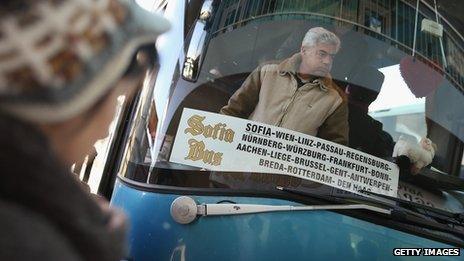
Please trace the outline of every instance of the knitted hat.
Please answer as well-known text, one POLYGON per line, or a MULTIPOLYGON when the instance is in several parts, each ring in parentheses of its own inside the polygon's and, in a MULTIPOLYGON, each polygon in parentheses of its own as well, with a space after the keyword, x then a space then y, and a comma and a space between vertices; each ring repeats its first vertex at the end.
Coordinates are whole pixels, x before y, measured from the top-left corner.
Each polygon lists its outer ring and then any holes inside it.
POLYGON ((160 16, 145 11, 133 1, 127 0, 17 0, 7 4, 3 4, 0 13, 0 107, 5 110, 22 118, 36 122, 52 122, 67 119, 89 108, 117 82, 128 66, 138 48, 155 42, 157 36, 169 28, 168 22, 160 16))

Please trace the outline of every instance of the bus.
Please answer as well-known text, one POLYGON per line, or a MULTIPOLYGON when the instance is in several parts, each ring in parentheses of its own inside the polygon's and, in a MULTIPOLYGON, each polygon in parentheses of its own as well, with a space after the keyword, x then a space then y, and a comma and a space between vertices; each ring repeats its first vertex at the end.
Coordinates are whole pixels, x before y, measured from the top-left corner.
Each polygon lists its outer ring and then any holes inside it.
POLYGON ((434 1, 414 0, 347 1, 341 0, 191 0, 187 1, 164 1, 163 14, 172 23, 172 29, 157 40, 159 67, 156 73, 148 76, 141 91, 134 100, 126 101, 122 98, 108 138, 101 144, 87 180, 93 191, 111 199, 111 204, 124 210, 130 219, 130 260, 385 260, 407 253, 403 249, 418 249, 418 255, 435 254, 437 259, 456 260, 464 245, 464 95, 464 32, 461 14, 464 4, 438 5, 434 1))

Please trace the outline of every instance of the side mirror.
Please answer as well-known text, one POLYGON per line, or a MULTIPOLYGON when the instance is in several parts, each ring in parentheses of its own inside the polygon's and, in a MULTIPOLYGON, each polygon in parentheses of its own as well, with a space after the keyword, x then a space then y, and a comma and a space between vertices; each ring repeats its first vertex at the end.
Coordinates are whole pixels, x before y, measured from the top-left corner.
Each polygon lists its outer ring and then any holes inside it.
POLYGON ((206 48, 205 43, 207 35, 207 29, 210 22, 213 16, 214 6, 214 0, 206 0, 203 4, 198 18, 194 26, 191 36, 182 70, 182 75, 183 79, 193 82, 197 80, 204 54, 206 48))

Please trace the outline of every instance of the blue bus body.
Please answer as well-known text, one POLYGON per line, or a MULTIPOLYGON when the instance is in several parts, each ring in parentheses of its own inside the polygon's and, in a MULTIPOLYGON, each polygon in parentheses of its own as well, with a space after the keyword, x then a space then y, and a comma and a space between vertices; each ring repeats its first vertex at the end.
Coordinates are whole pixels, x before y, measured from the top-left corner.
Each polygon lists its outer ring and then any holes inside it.
MULTIPOLYGON (((130 257, 136 260, 390 260, 394 258, 393 254, 394 248, 453 248, 453 246, 358 219, 331 211, 284 212, 212 217, 201 217, 192 223, 184 225, 176 223, 172 218, 169 210, 172 202, 181 195, 142 191, 118 180, 111 203, 125 210, 130 220, 130 257)), ((203 203, 216 203, 224 200, 248 204, 296 205, 295 202, 277 199, 252 197, 202 196, 191 194, 193 200, 203 203)), ((433 257, 437 260, 462 260, 462 257, 433 257)))
MULTIPOLYGON (((395 248, 455 248, 464 246, 463 239, 450 233, 427 228, 417 224, 407 224, 394 216, 386 217, 367 211, 332 211, 324 210, 262 213, 198 217, 190 224, 179 224, 174 220, 170 211, 172 202, 180 196, 190 196, 198 204, 229 202, 236 204, 259 204, 277 206, 287 205, 294 206, 311 204, 304 200, 261 193, 242 193, 233 189, 212 189, 206 185, 198 185, 191 180, 204 178, 203 173, 177 173, 178 169, 166 167, 160 178, 155 174, 164 152, 164 164, 169 164, 169 152, 162 151, 171 145, 175 135, 176 123, 171 125, 186 100, 192 97, 198 99, 195 92, 199 89, 195 82, 221 83, 219 74, 229 69, 233 84, 245 80, 242 74, 249 73, 266 53, 259 48, 234 52, 228 52, 232 45, 229 38, 236 38, 233 33, 245 35, 243 39, 256 42, 249 45, 273 48, 290 33, 277 32, 262 40, 259 29, 271 33, 274 25, 286 19, 303 20, 309 17, 318 23, 326 22, 354 24, 357 29, 356 35, 363 35, 374 50, 368 57, 373 59, 370 65, 379 69, 396 64, 398 68, 401 57, 409 50, 397 32, 394 44, 383 28, 387 24, 392 25, 394 16, 368 19, 366 23, 348 21, 352 17, 359 18, 353 5, 341 0, 327 8, 321 8, 321 14, 310 12, 283 11, 289 1, 192 1, 169 1, 164 14, 172 23, 172 31, 161 37, 158 46, 161 65, 153 93, 145 97, 139 97, 133 113, 129 113, 127 128, 121 137, 117 153, 109 162, 115 166, 105 167, 118 175, 111 184, 112 189, 111 204, 124 210, 128 215, 130 226, 129 242, 130 246, 129 258, 134 261, 145 260, 390 260, 398 258, 402 260, 412 260, 424 257, 395 257, 395 248), (224 16, 211 19, 207 26, 188 16, 192 5, 197 5, 195 18, 203 5, 215 3, 215 8, 222 8, 224 16), (155 101, 153 111, 161 123, 153 133, 162 135, 161 142, 147 141, 146 128, 151 100, 155 101), (322 13, 335 7, 340 9, 340 17, 322 13), (139 144, 150 144, 149 152, 160 153, 146 156, 146 148, 139 144), (283 8, 279 14, 270 14, 271 8, 283 8), (341 17, 348 7, 353 14, 341 17), (188 58, 191 54, 195 55, 192 64, 188 58), (222 62, 222 53, 230 59, 222 62), (260 15, 255 17, 252 13, 260 11, 260 15), (148 163, 144 160, 150 156, 152 161, 148 163), (170 180, 170 173, 176 177, 170 180), (239 22, 241 16, 246 18, 239 22), (190 66, 196 69, 189 71, 190 66)), ((461 158, 451 150, 443 149, 438 166, 446 171, 428 170, 417 176, 410 176, 405 182, 415 185, 397 194, 401 199, 442 209, 456 213, 464 212, 463 197, 463 181, 458 178, 460 171, 463 143, 460 137, 461 129, 451 126, 457 123, 438 109, 432 113, 426 111, 426 107, 437 101, 456 107, 461 96, 455 95, 455 82, 448 80, 442 90, 453 89, 452 99, 446 99, 446 92, 436 94, 437 98, 414 104, 414 117, 399 117, 394 108, 390 111, 393 115, 377 112, 368 112, 390 129, 396 142, 398 136, 410 133, 413 138, 423 136, 429 126, 422 122, 426 116, 437 122, 431 134, 443 139, 443 144, 447 143, 461 150, 461 158), (443 135, 442 128, 454 135, 443 135), (406 125, 408 133, 397 127, 406 125)), ((213 92, 231 96, 236 89, 220 86, 213 92)), ((463 260, 461 256, 434 256, 434 260, 463 260)), ((213 97, 203 97, 199 103, 223 102, 213 97)), ((364 1, 360 1, 359 8, 373 9, 364 1)), ((404 3, 401 8, 414 10, 410 4, 404 3)), ((394 5, 405 1, 390 1, 394 5)), ((453 230, 453 225, 445 224, 453 230)), ((325 1, 312 1, 321 4, 325 1)), ((285 28, 286 22, 279 27, 285 28)), ((402 116, 409 114, 403 111, 402 116)))

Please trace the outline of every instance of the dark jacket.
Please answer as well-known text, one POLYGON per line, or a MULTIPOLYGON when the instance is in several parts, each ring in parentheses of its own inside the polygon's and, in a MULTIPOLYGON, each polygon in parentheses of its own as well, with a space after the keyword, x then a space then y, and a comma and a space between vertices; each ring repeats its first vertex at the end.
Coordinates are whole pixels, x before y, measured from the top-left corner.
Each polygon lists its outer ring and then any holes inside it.
POLYGON ((393 154, 394 143, 393 139, 387 132, 383 131, 383 124, 370 116, 364 111, 355 105, 351 104, 349 106, 349 123, 350 125, 349 142, 350 147, 387 160, 393 154))
POLYGON ((66 168, 62 166, 52 151, 44 136, 32 126, 0 114, 0 251, 0 260, 119 260, 124 256, 125 236, 124 231, 109 231, 106 226, 109 218, 66 168))

